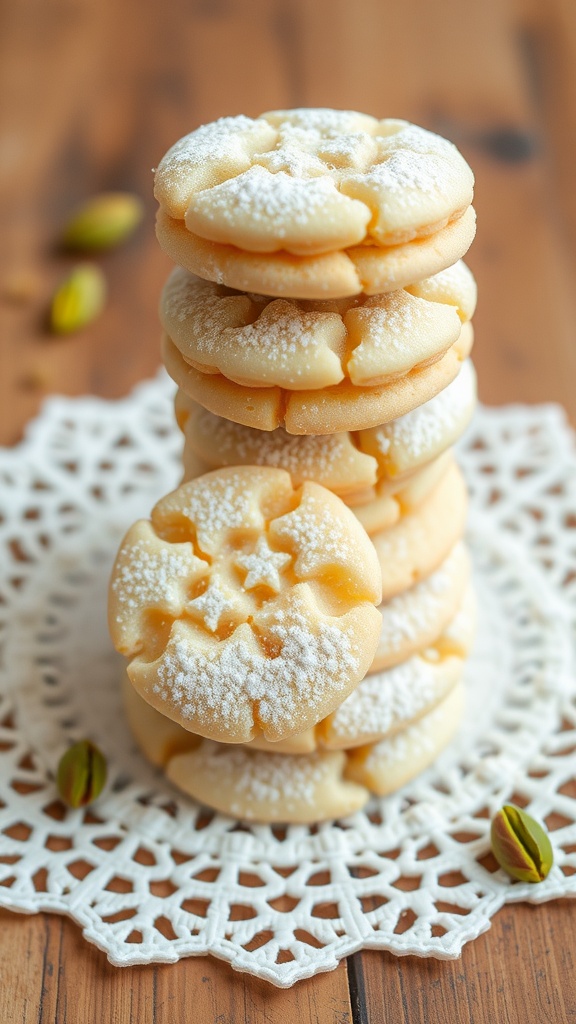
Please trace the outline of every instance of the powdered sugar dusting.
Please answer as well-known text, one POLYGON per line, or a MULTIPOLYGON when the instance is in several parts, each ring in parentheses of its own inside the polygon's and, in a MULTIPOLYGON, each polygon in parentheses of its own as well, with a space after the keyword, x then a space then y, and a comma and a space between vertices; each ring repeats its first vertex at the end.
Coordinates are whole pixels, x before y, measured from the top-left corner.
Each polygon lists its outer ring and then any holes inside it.
MULTIPOLYGON (((252 495, 245 490, 247 480, 239 474, 229 474, 225 476, 215 476, 210 480, 203 479, 201 485, 195 486, 191 485, 186 493, 177 499, 179 511, 195 525, 200 547, 209 551, 213 549, 218 534, 245 527, 262 526, 264 521, 262 514, 252 495)), ((254 473, 253 484, 257 484, 258 474, 254 473)))
MULTIPOLYGON (((231 327, 241 327, 245 325, 250 315, 251 304, 256 303, 256 297, 247 298, 239 293, 222 294, 222 289, 212 282, 202 280, 182 268, 176 268, 171 274, 163 291, 160 311, 163 325, 169 334, 176 333, 178 326, 183 326, 192 333, 195 345, 199 351, 211 351, 222 332, 231 327)), ((261 298, 261 303, 263 307, 269 300, 261 298)))
POLYGON ((331 718, 330 732, 335 736, 358 743, 362 742, 362 737, 384 735, 393 727, 411 720, 434 701, 439 689, 439 678, 433 667, 417 655, 390 669, 366 676, 335 712, 331 718))
POLYGON ((253 716, 255 708, 262 726, 292 731, 295 716, 305 705, 313 716, 316 707, 320 718, 325 701, 340 690, 345 679, 359 667, 358 654, 351 639, 340 626, 329 622, 320 622, 314 632, 306 615, 293 611, 289 618, 280 610, 276 620, 272 619, 270 633, 280 645, 280 654, 272 659, 263 653, 249 627, 245 623, 227 640, 203 650, 182 625, 178 624, 159 662, 154 692, 178 709, 183 718, 206 724, 218 721, 223 730, 253 716))
POLYGON ((192 275, 183 268, 178 267, 172 272, 164 289, 162 300, 162 310, 169 319, 181 323, 188 321, 193 316, 195 321, 201 320, 197 327, 203 326, 211 331, 220 326, 220 318, 217 314, 221 306, 221 299, 212 283, 199 278, 192 275))
POLYGON ((382 740, 373 746, 364 763, 366 771, 382 772, 383 765, 396 766, 403 764, 415 758, 434 753, 439 745, 436 731, 443 722, 446 712, 443 700, 439 705, 427 714, 423 719, 410 725, 393 736, 382 740))
MULTIPOLYGON (((357 323, 362 324, 362 340, 359 348, 390 350, 404 354, 414 348, 414 336, 428 321, 429 311, 422 303, 411 297, 405 290, 401 289, 390 293, 386 297, 367 300, 362 307, 356 307, 351 315, 357 323)), ((354 355, 358 355, 358 349, 354 349, 354 355)))
POLYGON ((111 582, 111 589, 117 600, 116 622, 121 625, 140 611, 150 607, 170 609, 180 609, 185 602, 185 586, 197 578, 199 569, 209 570, 209 565, 196 558, 189 544, 165 545, 154 537, 154 547, 142 540, 127 544, 120 552, 120 558, 126 557, 128 561, 120 561, 111 582))
POLYGON ((382 623, 379 650, 390 651, 397 651, 406 643, 413 643, 423 636, 437 620, 445 604, 446 598, 452 591, 458 578, 458 571, 462 562, 463 552, 461 545, 458 545, 437 571, 424 580, 398 595, 382 606, 382 623))
POLYGON ((351 528, 349 523, 331 514, 325 502, 308 493, 303 498, 299 506, 274 523, 274 533, 280 538, 291 541, 297 551, 296 569, 299 575, 305 577, 314 573, 320 566, 334 564, 350 567, 355 560, 356 553, 352 547, 351 528))
POLYGON ((280 573, 292 560, 290 555, 284 552, 273 551, 269 546, 265 537, 260 537, 254 550, 250 552, 240 552, 235 557, 235 565, 244 570, 246 574, 243 586, 247 591, 263 585, 278 594, 281 588, 280 573))
POLYGON ((340 320, 336 314, 318 313, 306 313, 299 310, 292 304, 278 299, 269 305, 255 323, 233 332, 233 344, 243 349, 252 349, 263 359, 282 361, 304 350, 316 348, 327 344, 323 329, 325 325, 335 323, 343 331, 340 320))
POLYGON ((374 483, 376 478, 376 463, 373 457, 359 451, 354 447, 348 434, 309 435, 297 436, 289 434, 282 428, 266 432, 228 421, 203 409, 195 418, 188 435, 201 455, 204 438, 217 450, 222 464, 250 463, 286 469, 291 475, 294 483, 298 484, 305 480, 314 480, 329 487, 334 479, 345 479, 349 489, 353 489, 353 481, 360 470, 363 484, 369 477, 369 484, 374 483))
POLYGON ((334 215, 327 205, 338 201, 338 207, 346 206, 349 201, 338 193, 334 181, 327 175, 310 178, 293 177, 283 171, 273 174, 259 165, 255 165, 238 176, 197 195, 194 206, 205 217, 233 227, 237 224, 239 217, 254 224, 274 222, 275 236, 284 239, 290 226, 304 227, 321 214, 330 218, 334 215))
POLYGON ((237 602, 231 592, 226 588, 222 586, 222 582, 212 577, 206 590, 196 598, 189 602, 188 609, 192 614, 199 616, 211 632, 216 632, 223 616, 228 615, 236 609, 237 602))
POLYGON ((263 123, 242 115, 230 117, 223 117, 213 122, 201 126, 175 143, 162 159, 158 170, 174 172, 182 171, 211 162, 222 160, 229 160, 235 148, 235 142, 242 141, 251 134, 261 135, 263 123))
POLYGON ((467 360, 463 365, 458 375, 452 383, 436 396, 416 409, 376 429, 373 433, 379 450, 384 454, 388 454, 393 447, 400 447, 409 456, 416 459, 437 448, 446 438, 449 445, 455 431, 463 429, 472 411, 475 399, 475 375, 471 361, 467 360))
POLYGON ((351 167, 355 169, 363 169, 370 165, 376 154, 377 148, 375 141, 364 132, 358 132, 344 134, 334 137, 320 143, 318 149, 321 156, 332 169, 351 167))
POLYGON ((378 164, 362 175, 361 182, 370 186, 374 186, 379 190, 383 190, 389 195, 393 194, 396 202, 409 207, 416 200, 420 206, 421 196, 442 196, 450 194, 450 187, 454 184, 453 175, 448 174, 444 163, 440 163, 427 154, 416 153, 406 150, 400 150, 391 154, 387 160, 378 164))
POLYGON ((223 748, 214 744, 204 743, 195 754, 195 760, 209 785, 230 790, 234 795, 234 802, 230 809, 232 814, 241 814, 254 805, 270 804, 274 806, 281 805, 289 814, 297 805, 314 803, 319 785, 328 780, 334 771, 333 759, 329 756, 318 754, 295 756, 244 750, 234 747, 223 748))
POLYGON ((302 139, 307 133, 293 131, 289 132, 283 131, 281 135, 281 141, 277 148, 271 152, 258 154, 254 157, 254 162, 264 167, 272 173, 276 174, 283 172, 295 178, 308 178, 326 174, 326 165, 312 152, 308 152, 304 147, 309 138, 302 139))

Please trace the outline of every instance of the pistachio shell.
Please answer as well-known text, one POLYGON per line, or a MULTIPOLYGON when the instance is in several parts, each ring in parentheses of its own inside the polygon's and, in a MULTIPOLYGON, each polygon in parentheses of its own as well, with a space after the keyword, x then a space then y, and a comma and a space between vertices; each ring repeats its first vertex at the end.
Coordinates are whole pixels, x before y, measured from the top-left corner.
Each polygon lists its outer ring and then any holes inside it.
POLYGON ((500 866, 515 879, 535 883, 542 881, 548 875, 553 863, 553 852, 549 837, 544 829, 526 812, 512 805, 505 805, 493 818, 491 829, 491 843, 493 852, 500 866))
POLYGON ((62 798, 69 806, 76 808, 90 804, 99 796, 105 785, 107 773, 106 763, 104 757, 98 748, 90 740, 83 740, 73 745, 62 757, 59 763, 57 773, 57 788, 62 798))
POLYGON ((116 246, 128 238, 142 220, 144 209, 142 202, 137 195, 126 192, 111 192, 98 195, 89 200, 74 213, 63 230, 63 241, 65 246, 72 249, 87 251, 100 251, 116 246))
POLYGON ((106 283, 102 271, 94 265, 86 264, 75 268, 61 283, 53 296, 50 313, 50 323, 52 331, 57 334, 66 334, 75 332, 93 321, 100 313, 104 307, 106 296, 106 283))

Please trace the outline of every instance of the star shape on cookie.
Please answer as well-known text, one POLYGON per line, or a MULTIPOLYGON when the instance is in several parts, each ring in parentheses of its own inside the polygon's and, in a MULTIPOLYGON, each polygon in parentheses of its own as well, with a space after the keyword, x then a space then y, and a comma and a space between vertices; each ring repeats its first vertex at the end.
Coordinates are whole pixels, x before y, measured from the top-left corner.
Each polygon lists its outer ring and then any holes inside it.
POLYGON ((235 566, 248 571, 244 583, 244 589, 249 590, 261 586, 266 586, 275 593, 279 593, 281 588, 279 570, 283 569, 291 560, 291 555, 287 553, 274 551, 270 548, 265 537, 259 537, 255 550, 249 553, 241 552, 235 557, 235 566))
POLYGON ((188 603, 188 610, 194 615, 198 615, 203 621, 205 625, 211 632, 216 632, 223 614, 234 612, 236 604, 233 594, 216 578, 211 580, 206 590, 188 603))

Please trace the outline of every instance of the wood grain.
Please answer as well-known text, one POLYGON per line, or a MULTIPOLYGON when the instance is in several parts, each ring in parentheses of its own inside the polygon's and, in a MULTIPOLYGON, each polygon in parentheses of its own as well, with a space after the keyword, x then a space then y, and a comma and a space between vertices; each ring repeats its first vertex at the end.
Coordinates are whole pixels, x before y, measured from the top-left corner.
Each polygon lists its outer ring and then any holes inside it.
POLYGON ((202 1024, 224 1024, 247 1021, 251 1024, 285 1024, 290 1021, 319 1024, 353 1024, 344 963, 335 971, 301 983, 288 991, 278 990, 265 983, 232 971, 227 964, 206 957, 181 961, 177 964, 118 969, 108 964, 105 955, 83 940, 77 927, 64 918, 42 915, 26 918, 0 910, 0 955, 2 962, 0 993, 0 1019, 3 1024, 52 1024, 181 1024, 198 1021, 202 1024))
MULTIPOLYGON (((476 170, 479 232, 469 258, 480 288, 475 355, 482 397, 489 402, 560 400, 576 421, 576 304, 573 281, 576 264, 576 192, 573 186, 576 140, 576 13, 570 0, 436 0, 408 0, 393 5, 371 0, 172 0, 160 5, 110 0, 20 0, 0 11, 0 206, 4 238, 0 253, 0 441, 13 444, 48 393, 120 395, 159 366, 156 301, 169 265, 153 239, 152 169, 170 143, 199 123, 220 115, 302 104, 340 106, 411 119, 454 138, 476 170), (58 231, 67 212, 83 197, 108 187, 135 189, 147 201, 147 221, 127 246, 101 259, 110 283, 110 301, 102 318, 83 333, 68 339, 51 338, 43 327, 52 287, 72 263, 57 248, 58 231), (18 302, 12 293, 18 280, 28 282, 28 296, 18 302)), ((208 1024, 332 1024, 444 1022, 525 1024, 545 1020, 560 1024, 576 1019, 572 911, 568 903, 503 909, 490 931, 465 949, 460 961, 445 963, 373 953, 357 954, 348 965, 282 992, 234 972, 208 957, 170 966, 115 970, 65 919, 0 914, 0 1021, 28 1024, 176 1024, 188 1019, 208 1024)))
MULTIPOLYGON (((369 1007, 394 1007, 393 1024, 415 1024, 419 1022, 438 1021, 511 1024, 517 1021, 571 1024, 576 1014, 576 994, 573 984, 567 981, 574 969, 572 948, 561 944, 564 929, 569 928, 574 911, 572 906, 560 902, 549 906, 543 915, 541 909, 526 906, 505 908, 497 915, 489 932, 465 947, 461 959, 447 963, 435 960, 415 961, 413 957, 397 958, 390 954, 370 952, 363 955, 365 1003, 369 1007)), ((387 1018, 369 1014, 366 1019, 370 1023, 387 1018)))

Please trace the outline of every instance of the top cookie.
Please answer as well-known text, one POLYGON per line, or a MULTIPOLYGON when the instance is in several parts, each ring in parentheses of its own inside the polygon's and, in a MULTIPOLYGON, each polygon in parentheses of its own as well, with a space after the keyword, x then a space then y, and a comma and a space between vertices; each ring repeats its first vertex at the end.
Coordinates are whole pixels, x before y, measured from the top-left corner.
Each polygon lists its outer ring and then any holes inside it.
POLYGON ((166 214, 179 221, 195 236, 255 253, 287 252, 300 257, 328 253, 360 244, 394 246, 431 235, 462 215, 472 201, 474 180, 470 168, 453 144, 437 135, 402 120, 374 118, 357 112, 315 108, 304 108, 288 111, 272 111, 254 119, 244 116, 226 117, 202 126, 177 142, 164 156, 156 172, 155 195, 166 214))

